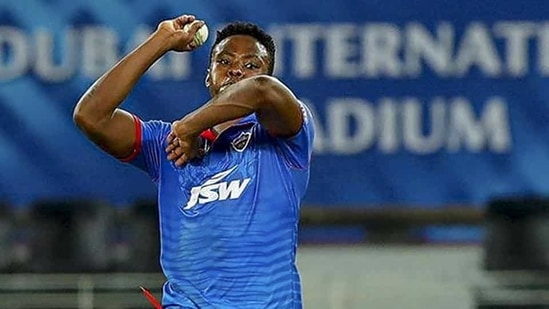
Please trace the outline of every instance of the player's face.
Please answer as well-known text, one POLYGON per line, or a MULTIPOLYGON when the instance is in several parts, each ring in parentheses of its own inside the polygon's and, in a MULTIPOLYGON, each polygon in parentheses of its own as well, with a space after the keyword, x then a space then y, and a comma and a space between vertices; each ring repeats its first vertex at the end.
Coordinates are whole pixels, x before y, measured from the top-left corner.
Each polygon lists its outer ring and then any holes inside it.
POLYGON ((246 35, 234 35, 223 40, 217 45, 213 51, 209 71, 206 80, 206 85, 209 89, 212 96, 216 95, 228 86, 248 77, 268 73, 269 63, 269 58, 266 48, 253 37, 246 35))

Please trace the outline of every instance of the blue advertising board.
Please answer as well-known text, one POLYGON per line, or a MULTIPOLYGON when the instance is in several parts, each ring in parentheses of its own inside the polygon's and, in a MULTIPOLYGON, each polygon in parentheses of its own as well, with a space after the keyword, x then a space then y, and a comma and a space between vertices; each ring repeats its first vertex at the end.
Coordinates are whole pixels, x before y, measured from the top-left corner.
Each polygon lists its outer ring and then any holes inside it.
MULTIPOLYGON (((504 194, 549 194, 549 9, 543 1, 410 1, 398 0, 372 1, 343 0, 309 1, 107 1, 46 0, 13 1, 1 0, 0 8, 0 198, 16 205, 25 205, 39 199, 85 197, 95 197, 122 204, 141 198, 155 197, 155 188, 145 174, 106 155, 88 141, 73 125, 72 111, 78 99, 94 80, 151 33, 160 20, 191 12, 208 23, 212 33, 227 21, 244 20, 258 23, 275 37, 278 47, 276 74, 314 111, 317 130, 310 184, 305 200, 307 206, 376 207, 394 205, 417 207, 442 207, 455 204, 481 206, 492 196, 504 194)), ((203 84, 212 40, 193 53, 169 53, 148 71, 122 107, 146 119, 176 120, 207 101, 208 93, 203 84)))

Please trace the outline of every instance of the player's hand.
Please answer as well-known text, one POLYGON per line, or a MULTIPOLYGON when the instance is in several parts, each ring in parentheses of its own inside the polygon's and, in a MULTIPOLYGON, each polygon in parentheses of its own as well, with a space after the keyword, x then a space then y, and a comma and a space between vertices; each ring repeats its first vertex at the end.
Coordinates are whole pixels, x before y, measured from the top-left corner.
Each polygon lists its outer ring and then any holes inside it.
POLYGON ((199 136, 184 136, 180 134, 177 134, 177 128, 180 121, 175 121, 172 125, 172 131, 168 134, 167 139, 167 146, 165 150, 167 154, 167 159, 174 162, 175 166, 181 167, 189 161, 193 159, 198 158, 204 155, 204 153, 199 147, 199 136))
POLYGON ((196 17, 192 15, 182 15, 176 18, 162 21, 158 26, 156 33, 160 33, 164 35, 168 34, 168 49, 170 50, 182 52, 183 51, 190 51, 196 48, 192 42, 195 34, 202 25, 204 25, 204 21, 199 20, 195 24, 196 17), (193 23, 187 31, 183 30, 184 26, 193 23))

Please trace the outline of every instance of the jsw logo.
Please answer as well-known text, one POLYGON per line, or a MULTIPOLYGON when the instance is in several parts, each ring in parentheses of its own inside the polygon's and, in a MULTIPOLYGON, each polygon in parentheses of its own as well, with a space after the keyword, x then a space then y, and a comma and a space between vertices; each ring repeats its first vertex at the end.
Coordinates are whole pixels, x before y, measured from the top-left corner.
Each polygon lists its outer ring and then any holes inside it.
POLYGON ((215 201, 221 201, 229 199, 238 199, 246 188, 250 181, 250 178, 235 180, 228 182, 221 182, 224 178, 237 168, 236 166, 228 170, 219 173, 210 178, 204 184, 191 188, 191 196, 184 209, 187 210, 192 208, 198 204, 204 204, 215 201))

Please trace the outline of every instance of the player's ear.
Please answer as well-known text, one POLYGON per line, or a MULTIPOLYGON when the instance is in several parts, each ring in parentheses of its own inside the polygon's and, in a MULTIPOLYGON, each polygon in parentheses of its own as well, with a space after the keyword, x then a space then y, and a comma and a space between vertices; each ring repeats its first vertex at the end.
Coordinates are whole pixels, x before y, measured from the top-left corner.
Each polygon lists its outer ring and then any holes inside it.
POLYGON ((209 88, 211 84, 211 81, 210 70, 208 67, 206 74, 207 72, 205 79, 205 81, 204 82, 206 87, 209 88))

